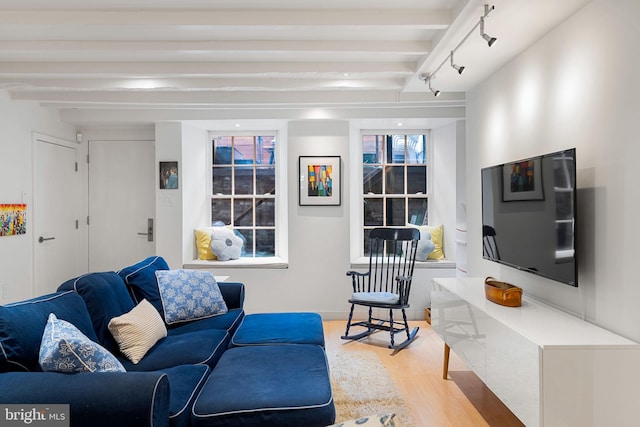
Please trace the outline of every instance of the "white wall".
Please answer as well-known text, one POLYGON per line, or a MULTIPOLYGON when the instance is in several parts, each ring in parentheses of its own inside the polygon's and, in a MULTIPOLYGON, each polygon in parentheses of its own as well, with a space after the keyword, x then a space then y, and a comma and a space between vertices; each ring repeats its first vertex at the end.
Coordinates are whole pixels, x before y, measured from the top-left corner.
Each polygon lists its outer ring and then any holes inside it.
POLYGON ((69 141, 75 141, 75 128, 61 122, 57 113, 41 108, 34 102, 12 102, 5 90, 0 90, 0 128, 2 132, 0 143, 2 163, 0 170, 0 203, 27 203, 27 233, 24 235, 0 237, 0 304, 32 297, 33 277, 33 201, 32 156, 32 133, 35 132, 52 136, 69 141))
POLYGON ((456 200, 457 178, 456 174, 457 162, 458 121, 448 125, 433 129, 431 133, 432 139, 433 173, 428 176, 433 180, 431 189, 433 196, 430 200, 429 213, 429 225, 436 226, 444 223, 444 249, 447 260, 456 261, 456 254, 457 250, 455 242, 456 238, 457 206, 456 200))
POLYGON ((208 140, 208 131, 188 125, 182 125, 182 160, 180 176, 180 187, 182 195, 182 260, 194 259, 197 255, 194 240, 194 229, 210 224, 211 220, 210 213, 210 203, 206 197, 210 192, 211 173, 209 171, 209 161, 211 154, 210 144, 208 140))
MULTIPOLYGON (((179 183, 179 189, 160 189, 156 186, 156 254, 164 257, 168 264, 174 268, 182 267, 183 245, 183 191, 185 186, 179 183)), ((159 161, 177 161, 179 169, 183 169, 179 174, 184 174, 184 166, 182 154, 183 146, 183 133, 182 124, 177 122, 156 123, 156 176, 159 176, 159 161)), ((186 163, 191 164, 191 160, 186 163)))
POLYGON ((469 250, 469 276, 491 275, 522 286, 527 294, 536 296, 627 337, 640 341, 640 312, 637 308, 640 292, 637 273, 640 233, 637 223, 640 201, 637 179, 640 145, 637 141, 640 113, 640 84, 636 74, 640 61, 637 51, 640 29, 637 20, 640 15, 640 3, 636 0, 594 0, 467 95, 467 169, 469 250), (524 158, 569 147, 577 147, 579 289, 574 288, 481 260, 481 215, 480 168, 490 165, 524 158))

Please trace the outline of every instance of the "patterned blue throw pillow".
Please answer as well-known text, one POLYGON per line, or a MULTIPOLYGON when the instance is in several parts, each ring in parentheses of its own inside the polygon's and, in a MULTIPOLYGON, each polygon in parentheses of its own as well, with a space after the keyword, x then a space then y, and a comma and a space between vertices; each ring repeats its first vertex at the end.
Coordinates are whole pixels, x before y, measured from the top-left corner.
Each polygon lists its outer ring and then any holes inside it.
POLYGON ((227 307, 213 274, 207 271, 176 269, 178 270, 160 270, 155 272, 164 311, 165 323, 170 324, 200 319, 227 313, 227 307))
POLYGON ((124 367, 113 355, 100 345, 92 341, 79 331, 73 324, 57 318, 53 313, 50 313, 43 335, 39 355, 39 363, 43 371, 49 371, 66 373, 85 372, 125 372, 124 367))

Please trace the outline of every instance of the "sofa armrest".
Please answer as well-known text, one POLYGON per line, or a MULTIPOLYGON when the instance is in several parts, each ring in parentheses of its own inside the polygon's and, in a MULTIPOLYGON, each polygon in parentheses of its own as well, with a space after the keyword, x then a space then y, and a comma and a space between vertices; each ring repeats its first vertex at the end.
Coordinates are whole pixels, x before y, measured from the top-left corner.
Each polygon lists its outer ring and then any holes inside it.
POLYGON ((226 305, 230 309, 243 308, 245 293, 245 288, 243 283, 237 282, 218 282, 219 287, 226 305))
POLYGON ((72 426, 132 426, 166 427, 169 423, 169 385, 167 375, 160 372, 90 373, 67 374, 47 372, 10 372, 0 374, 0 389, 2 393, 0 404, 69 404, 72 426))

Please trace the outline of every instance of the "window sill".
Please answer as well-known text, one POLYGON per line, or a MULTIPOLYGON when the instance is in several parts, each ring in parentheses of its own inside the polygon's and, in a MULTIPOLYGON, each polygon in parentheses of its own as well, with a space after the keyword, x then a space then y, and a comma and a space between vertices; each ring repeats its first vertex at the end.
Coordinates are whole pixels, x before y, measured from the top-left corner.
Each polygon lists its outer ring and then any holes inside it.
MULTIPOLYGON (((417 269, 455 269, 457 264, 453 261, 443 259, 445 260, 438 260, 416 261, 414 268, 417 269)), ((359 257, 361 258, 352 259, 350 265, 351 263, 351 268, 368 268, 369 264, 369 258, 365 257, 359 257)))
POLYGON ((207 269, 238 268, 253 268, 276 269, 288 269, 288 261, 282 258, 276 257, 266 257, 264 258, 242 258, 235 260, 222 261, 214 260, 202 260, 196 259, 183 264, 183 268, 188 269, 207 269))

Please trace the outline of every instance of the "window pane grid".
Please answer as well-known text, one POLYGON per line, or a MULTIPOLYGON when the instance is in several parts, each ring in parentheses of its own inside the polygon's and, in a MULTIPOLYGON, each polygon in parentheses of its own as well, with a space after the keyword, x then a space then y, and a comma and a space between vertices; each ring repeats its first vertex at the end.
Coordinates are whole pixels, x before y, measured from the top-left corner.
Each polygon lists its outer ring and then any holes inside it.
POLYGON ((364 253, 366 254, 367 237, 371 229, 381 226, 405 226, 410 223, 415 224, 427 224, 428 211, 426 135, 396 134, 386 135, 362 135, 363 165, 362 184, 364 253))
POLYGON ((236 232, 242 236, 245 243, 242 257, 275 256, 275 136, 224 136, 213 139, 212 186, 211 204, 212 210, 212 223, 220 221, 233 227, 236 232))

